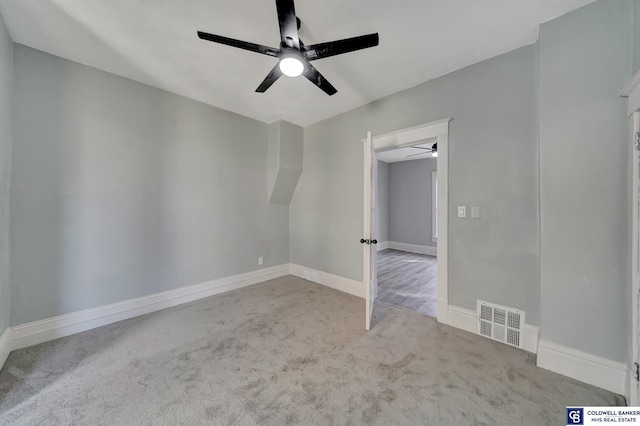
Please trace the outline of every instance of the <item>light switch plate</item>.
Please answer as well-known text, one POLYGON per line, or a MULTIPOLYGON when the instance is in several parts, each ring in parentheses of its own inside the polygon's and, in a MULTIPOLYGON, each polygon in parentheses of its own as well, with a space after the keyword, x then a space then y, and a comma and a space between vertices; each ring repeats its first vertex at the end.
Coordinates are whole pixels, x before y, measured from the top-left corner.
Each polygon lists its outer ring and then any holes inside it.
POLYGON ((471 209, 471 218, 478 218, 480 217, 479 206, 472 206, 471 209))
POLYGON ((466 206, 459 206, 457 207, 458 211, 458 217, 461 218, 465 218, 466 216, 466 206))

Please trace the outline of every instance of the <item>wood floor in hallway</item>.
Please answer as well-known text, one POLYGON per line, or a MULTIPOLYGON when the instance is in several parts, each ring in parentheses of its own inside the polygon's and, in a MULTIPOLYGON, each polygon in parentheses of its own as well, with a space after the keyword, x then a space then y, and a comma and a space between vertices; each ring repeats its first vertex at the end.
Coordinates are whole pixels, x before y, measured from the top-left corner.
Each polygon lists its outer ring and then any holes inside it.
POLYGON ((391 249, 386 249, 378 252, 378 300, 385 302, 433 317, 437 317, 437 257, 407 252, 391 249))

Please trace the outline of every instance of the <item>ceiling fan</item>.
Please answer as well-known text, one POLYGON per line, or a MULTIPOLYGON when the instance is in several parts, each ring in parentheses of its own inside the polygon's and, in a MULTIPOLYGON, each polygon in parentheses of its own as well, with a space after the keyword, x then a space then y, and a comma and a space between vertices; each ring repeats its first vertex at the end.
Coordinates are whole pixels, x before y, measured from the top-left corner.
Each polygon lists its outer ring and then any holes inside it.
MULTIPOLYGON (((431 148, 429 148, 418 146, 410 146, 409 148, 419 149, 422 150, 426 150, 427 152, 426 153, 431 153, 432 158, 433 157, 438 157, 437 144, 438 143, 434 143, 431 148)), ((407 158, 410 157, 422 155, 426 154, 424 153, 426 152, 420 152, 418 153, 417 153, 406 156, 407 158)))
POLYGON ((201 39, 243 49, 262 54, 279 58, 279 62, 269 73, 255 91, 261 93, 265 92, 283 74, 293 77, 303 75, 327 94, 331 96, 337 91, 310 62, 316 60, 371 47, 377 46, 379 42, 378 32, 371 34, 345 39, 306 46, 299 38, 298 32, 301 23, 300 19, 296 17, 293 0, 276 0, 276 5, 281 37, 281 45, 279 49, 199 31, 197 36, 201 39))

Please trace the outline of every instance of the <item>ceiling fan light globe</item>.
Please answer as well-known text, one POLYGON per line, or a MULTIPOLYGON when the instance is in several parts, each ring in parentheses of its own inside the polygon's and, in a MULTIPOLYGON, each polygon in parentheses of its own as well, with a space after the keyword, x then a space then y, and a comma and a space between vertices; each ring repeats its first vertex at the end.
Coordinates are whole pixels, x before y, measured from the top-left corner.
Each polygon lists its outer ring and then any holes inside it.
POLYGON ((296 77, 301 75, 304 69, 303 63, 298 59, 294 57, 285 57, 280 60, 279 65, 280 69, 284 75, 291 77, 296 77))
POLYGON ((433 151, 431 154, 432 157, 438 157, 438 153, 437 151, 433 151))

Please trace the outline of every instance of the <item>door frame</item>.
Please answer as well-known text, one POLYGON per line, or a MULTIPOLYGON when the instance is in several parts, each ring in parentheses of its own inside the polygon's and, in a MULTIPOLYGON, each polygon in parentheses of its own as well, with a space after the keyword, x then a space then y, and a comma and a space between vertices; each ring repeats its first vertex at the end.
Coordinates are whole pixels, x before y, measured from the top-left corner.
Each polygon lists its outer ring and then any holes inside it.
POLYGON ((640 73, 638 71, 620 95, 628 98, 627 112, 629 123, 629 158, 632 163, 630 167, 632 199, 630 227, 631 243, 631 251, 629 297, 631 301, 630 324, 630 337, 629 358, 627 371, 626 396, 630 406, 636 406, 640 404, 639 385, 635 379, 636 369, 640 369, 640 322, 640 259, 639 255, 640 243, 638 239, 640 224, 637 220, 639 216, 639 185, 638 178, 640 171, 638 167, 638 162, 634 157, 638 155, 635 150, 640 150, 640 139, 637 135, 640 131, 640 73))
POLYGON ((640 373, 640 326, 639 322, 640 318, 640 277, 639 250, 640 250, 638 238, 640 232, 638 220, 639 214, 638 210, 640 201, 638 197, 640 190, 638 182, 638 177, 639 173, 637 155, 635 144, 640 142, 640 108, 629 117, 630 121, 631 135, 632 139, 630 156, 632 163, 632 181, 631 185, 632 189, 631 241, 631 302, 632 306, 631 313, 631 352, 628 384, 629 388, 627 397, 633 407, 640 404, 639 384, 635 382, 635 375, 640 373))
POLYGON ((373 135, 373 142, 376 152, 384 151, 417 144, 417 143, 430 141, 437 142, 438 146, 437 168, 438 172, 438 218, 437 227, 438 231, 437 254, 437 321, 448 325, 448 245, 449 197, 448 192, 449 170, 449 122, 453 119, 449 117, 444 119, 397 130, 379 135, 373 135))

